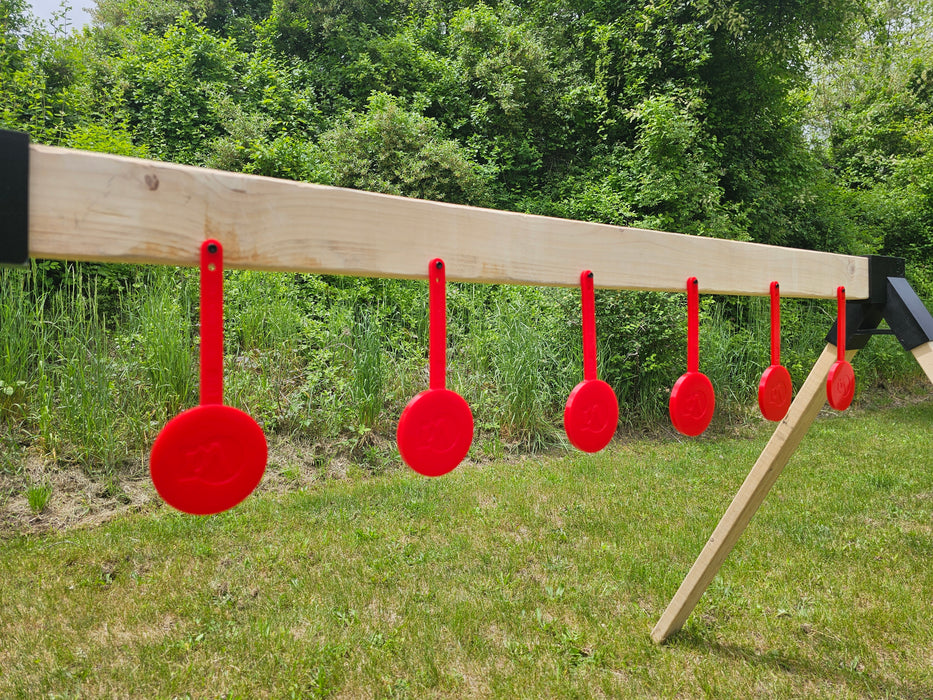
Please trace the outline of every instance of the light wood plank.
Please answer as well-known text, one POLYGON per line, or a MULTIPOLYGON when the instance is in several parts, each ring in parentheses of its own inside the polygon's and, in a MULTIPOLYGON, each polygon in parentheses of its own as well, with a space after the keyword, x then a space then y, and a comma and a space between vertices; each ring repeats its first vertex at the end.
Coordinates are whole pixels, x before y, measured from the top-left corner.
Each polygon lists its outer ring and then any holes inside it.
POLYGON ((929 379, 933 384, 933 341, 932 341, 914 348, 911 352, 914 356, 929 379))
MULTIPOLYGON (((816 418, 826 401, 826 381, 830 368, 837 358, 837 347, 829 343, 818 359, 807 379, 795 398, 786 416, 777 428, 676 593, 651 633, 652 639, 661 644, 682 626, 715 576, 816 418)), ((850 361, 858 351, 852 350, 845 354, 850 361)))
POLYGON ((197 262, 200 242, 208 236, 222 240, 227 267, 388 277, 425 278, 425 261, 437 256, 446 259, 449 280, 484 282, 577 286, 581 269, 593 269, 600 287, 683 292, 687 277, 698 276, 703 293, 768 295, 771 280, 779 280, 783 296, 834 298, 837 286, 844 285, 851 300, 868 296, 868 265, 865 258, 557 219, 439 203, 114 156, 32 145, 30 170, 30 251, 31 257, 194 266, 197 262))

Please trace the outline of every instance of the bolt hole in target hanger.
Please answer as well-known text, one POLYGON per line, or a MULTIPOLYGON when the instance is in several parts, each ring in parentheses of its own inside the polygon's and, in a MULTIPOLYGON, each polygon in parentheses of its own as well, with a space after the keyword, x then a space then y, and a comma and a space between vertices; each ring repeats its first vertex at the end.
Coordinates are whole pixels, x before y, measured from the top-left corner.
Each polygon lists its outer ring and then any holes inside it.
POLYGON ((837 290, 837 360, 830 369, 827 380, 827 396, 830 406, 836 410, 843 411, 849 407, 853 399, 855 390, 855 375, 851 364, 845 359, 846 349, 846 312, 845 287, 839 286, 837 290))
POLYGON ((415 471, 426 476, 440 476, 453 470, 465 457, 468 452, 473 438, 474 424, 472 413, 466 401, 458 394, 446 388, 446 300, 445 296, 446 274, 444 261, 438 258, 429 263, 429 364, 430 370, 429 389, 418 394, 410 400, 401 414, 397 429, 397 445, 403 460, 415 471))
POLYGON ((669 404, 670 416, 675 429, 687 436, 697 436, 705 430, 711 421, 715 408, 715 394, 711 383, 707 376, 699 371, 699 294, 697 277, 690 277, 687 282, 688 306, 688 371, 679 378, 672 389, 669 404))
POLYGON ((781 421, 787 413, 791 403, 793 389, 790 375, 787 369, 780 364, 780 294, 778 282, 774 281, 770 284, 771 352, 771 364, 762 375, 759 385, 758 397, 759 405, 762 414, 768 421, 781 421))
POLYGON ((564 427, 569 440, 578 449, 585 452, 598 452, 608 445, 617 428, 619 412, 618 402, 615 393, 607 383, 597 379, 596 355, 595 298, 593 273, 587 269, 581 275, 581 296, 584 379, 574 387, 567 400, 564 415, 564 427))
POLYGON ((183 412, 171 420, 158 435, 151 450, 150 471, 154 486, 163 499, 178 510, 195 515, 215 514, 234 507, 248 496, 261 480, 267 462, 267 443, 262 429, 249 415, 235 408, 223 405, 223 256, 221 243, 208 239, 200 247, 200 405, 183 412))

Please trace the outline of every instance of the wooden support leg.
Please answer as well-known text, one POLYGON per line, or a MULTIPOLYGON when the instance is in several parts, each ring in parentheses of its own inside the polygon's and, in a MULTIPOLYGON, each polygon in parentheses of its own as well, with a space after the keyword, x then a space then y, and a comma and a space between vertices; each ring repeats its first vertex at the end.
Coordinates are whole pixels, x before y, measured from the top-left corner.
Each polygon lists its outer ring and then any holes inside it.
MULTIPOLYGON (((662 643, 672 634, 680 629, 719 570, 726 558, 802 440, 826 401, 826 381, 830 368, 837 358, 837 347, 830 344, 823 351, 789 409, 787 416, 781 422, 670 603, 651 633, 652 639, 657 643, 662 643)), ((847 358, 851 359, 857 351, 847 351, 847 358)), ((933 363, 933 351, 929 359, 933 363)))
POLYGON ((915 348, 911 351, 931 382, 933 384, 933 341, 932 341, 915 348))

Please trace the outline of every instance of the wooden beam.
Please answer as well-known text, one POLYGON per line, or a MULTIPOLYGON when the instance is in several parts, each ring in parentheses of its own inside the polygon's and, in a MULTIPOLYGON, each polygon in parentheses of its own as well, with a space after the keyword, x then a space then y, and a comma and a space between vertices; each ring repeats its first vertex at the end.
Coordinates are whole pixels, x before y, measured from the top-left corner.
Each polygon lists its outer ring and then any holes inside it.
POLYGON ((699 277, 702 293, 768 295, 770 281, 779 280, 783 296, 834 298, 838 285, 845 285, 850 300, 868 297, 868 264, 865 258, 581 222, 424 201, 159 162, 34 145, 30 147, 30 257, 193 266, 197 264, 199 245, 208 236, 223 242, 227 267, 387 277, 424 278, 426 260, 441 256, 447 263, 448 279, 462 281, 577 286, 581 269, 592 269, 600 287, 682 292, 688 276, 699 277))
MULTIPOLYGON (((826 400, 826 381, 830 368, 837 358, 837 347, 829 343, 824 350, 794 400, 785 418, 780 423, 673 598, 650 634, 656 643, 663 643, 672 634, 680 629, 717 573, 821 410, 826 400)), ((850 350, 845 354, 850 361, 858 350, 850 350)))
POLYGON ((933 384, 933 340, 913 349, 911 352, 914 356, 929 379, 933 384))

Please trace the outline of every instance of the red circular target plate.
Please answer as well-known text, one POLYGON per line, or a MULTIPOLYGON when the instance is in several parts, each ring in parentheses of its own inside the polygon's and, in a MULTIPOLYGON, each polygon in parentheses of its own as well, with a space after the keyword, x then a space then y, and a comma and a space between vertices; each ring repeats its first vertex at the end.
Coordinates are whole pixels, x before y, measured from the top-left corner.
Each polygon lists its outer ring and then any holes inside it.
POLYGON ((709 426, 715 410, 715 394, 711 383, 707 376, 700 372, 687 372, 678 379, 673 388, 670 396, 669 409, 671 420, 675 428, 684 435, 693 436, 699 435, 709 426))
POLYGON ((566 403, 564 415, 564 424, 566 433, 571 443, 578 449, 585 452, 597 452, 606 447, 616 431, 619 413, 618 402, 613 390, 606 382, 599 380, 584 380, 576 385, 570 394, 566 403))
POLYGON ((787 369, 781 365, 772 365, 765 370, 760 381, 758 395, 759 405, 762 415, 768 420, 776 422, 782 420, 786 414, 791 404, 793 390, 791 377, 787 369))
POLYGON ((215 514, 233 507, 242 501, 255 489, 263 475, 267 459, 267 444, 262 429, 249 415, 235 408, 219 404, 206 404, 184 411, 169 422, 159 434, 152 447, 150 462, 151 477, 156 490, 167 503, 181 511, 198 515, 215 514))
POLYGON ((843 411, 849 407, 854 397, 855 387, 855 376, 854 371, 850 363, 844 360, 838 360, 831 367, 827 380, 827 396, 830 406, 836 410, 843 411))
POLYGON ((467 455, 472 441, 474 426, 472 414, 466 401, 457 393, 446 389, 437 388, 424 391, 412 398, 403 411, 398 423, 397 434, 398 449, 404 461, 415 471, 426 476, 440 476, 453 470, 467 455))

